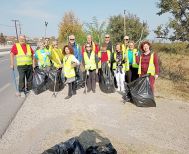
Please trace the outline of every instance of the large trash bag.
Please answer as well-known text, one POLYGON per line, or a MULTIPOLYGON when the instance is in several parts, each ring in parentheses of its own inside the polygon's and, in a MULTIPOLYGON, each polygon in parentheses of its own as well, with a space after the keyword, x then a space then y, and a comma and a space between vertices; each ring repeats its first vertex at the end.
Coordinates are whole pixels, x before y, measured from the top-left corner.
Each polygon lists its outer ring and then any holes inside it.
POLYGON ((109 93, 113 93, 115 92, 114 79, 114 78, 110 69, 107 63, 103 63, 102 66, 102 67, 99 71, 99 85, 102 92, 109 93))
POLYGON ((85 73, 80 66, 76 68, 75 67, 76 75, 76 81, 75 79, 76 83, 76 89, 84 88, 85 86, 85 73))
POLYGON ((50 91, 54 91, 54 87, 56 92, 57 92, 63 89, 64 88, 63 79, 62 81, 62 76, 63 74, 61 73, 61 69, 59 70, 55 69, 51 69, 49 72, 48 85, 48 87, 50 91))
POLYGON ((77 138, 72 138, 67 141, 63 143, 63 142, 60 143, 47 150, 42 153, 43 154, 85 154, 84 150, 82 146, 78 140, 77 138))
POLYGON ((45 73, 46 72, 38 68, 35 68, 34 70, 32 84, 32 88, 34 92, 36 95, 41 93, 48 89, 47 84, 46 86, 48 79, 48 75, 45 73))
POLYGON ((156 103, 155 102, 153 93, 151 89, 149 79, 149 75, 147 75, 142 77, 141 77, 134 81, 128 84, 128 85, 130 92, 132 100, 132 101, 136 106, 141 107, 156 107, 156 103))

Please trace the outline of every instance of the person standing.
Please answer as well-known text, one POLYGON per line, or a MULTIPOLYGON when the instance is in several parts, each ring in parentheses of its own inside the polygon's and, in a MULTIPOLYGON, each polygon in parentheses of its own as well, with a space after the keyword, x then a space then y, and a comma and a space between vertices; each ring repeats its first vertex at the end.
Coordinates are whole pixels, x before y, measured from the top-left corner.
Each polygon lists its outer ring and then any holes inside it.
POLYGON ((87 43, 85 46, 85 52, 83 54, 83 64, 85 68, 87 75, 87 92, 90 92, 92 90, 94 94, 96 91, 96 75, 98 71, 97 67, 98 63, 98 58, 96 54, 95 55, 95 51, 92 50, 91 44, 87 43))
POLYGON ((72 47, 73 49, 74 55, 79 62, 83 61, 82 60, 82 57, 79 45, 77 44, 75 40, 75 36, 74 35, 70 35, 69 38, 69 40, 68 45, 72 47))
POLYGON ((125 36, 124 39, 124 43, 122 45, 122 51, 125 53, 129 48, 129 36, 125 36))
POLYGON ((73 97, 71 96, 76 94, 76 90, 75 75, 76 77, 75 69, 73 69, 81 63, 76 59, 75 55, 74 57, 73 48, 68 45, 65 45, 63 49, 63 53, 64 57, 63 60, 63 69, 64 75, 66 78, 66 83, 68 83, 68 96, 64 98, 67 99, 73 97))
POLYGON ((125 90, 124 86, 125 78, 125 63, 124 54, 122 50, 122 47, 120 43, 117 43, 116 45, 116 49, 115 47, 116 51, 114 52, 113 59, 113 70, 115 75, 117 86, 117 88, 118 86, 117 91, 119 91, 123 92, 125 90))
POLYGON ((139 76, 143 76, 147 74, 151 75, 149 77, 149 79, 151 88, 154 94, 154 84, 156 79, 158 78, 159 74, 159 66, 157 53, 156 53, 152 51, 150 42, 146 41, 145 41, 141 43, 140 50, 142 51, 141 55, 137 55, 136 59, 138 64, 139 64, 139 68, 138 71, 139 76))
POLYGON ((50 55, 50 51, 49 50, 45 50, 45 46, 43 42, 41 42, 43 41, 39 42, 39 49, 35 51, 34 57, 37 62, 37 64, 39 67, 41 69, 47 72, 50 70, 51 63, 50 62, 50 57, 49 59, 50 55))
POLYGON ((129 44, 129 48, 126 50, 125 55, 126 62, 125 64, 126 70, 127 82, 129 83, 137 79, 138 77, 138 64, 136 62, 136 56, 139 52, 137 50, 134 46, 134 41, 130 41, 129 44))
MULTIPOLYGON (((94 44, 93 39, 91 35, 87 35, 87 42, 85 42, 90 44, 92 49, 95 53, 96 54, 98 55, 99 50, 99 46, 95 43, 94 44)), ((86 48, 85 47, 85 46, 87 44, 83 45, 82 50, 82 56, 83 54, 84 53, 86 48)))
POLYGON ((32 74, 34 66, 35 68, 35 63, 33 57, 34 52, 30 45, 26 43, 26 39, 25 35, 20 35, 19 38, 19 43, 16 43, 12 46, 10 54, 10 68, 14 70, 14 58, 16 55, 17 68, 19 75, 19 80, 18 91, 19 91, 16 95, 18 96, 25 97, 25 93, 26 95, 32 88, 32 74), (26 82, 25 84, 25 80, 26 78, 26 82), (33 64, 33 68, 32 67, 33 64), (25 86, 26 85, 28 86, 25 86))
POLYGON ((51 54, 50 59, 53 65, 53 67, 55 67, 57 69, 61 69, 62 67, 62 62, 63 58, 62 49, 58 48, 58 41, 53 41, 52 45, 50 49, 51 54))

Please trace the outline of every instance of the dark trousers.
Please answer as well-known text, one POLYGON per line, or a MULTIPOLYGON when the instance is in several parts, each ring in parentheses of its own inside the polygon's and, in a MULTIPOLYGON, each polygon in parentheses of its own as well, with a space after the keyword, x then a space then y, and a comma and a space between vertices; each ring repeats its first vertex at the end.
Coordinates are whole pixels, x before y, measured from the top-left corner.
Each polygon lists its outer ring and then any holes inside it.
POLYGON ((73 96, 71 95, 76 94, 76 82, 74 81, 70 83, 68 83, 68 96, 73 96))
POLYGON ((87 78, 87 90, 90 91, 92 90, 93 91, 97 90, 96 89, 96 70, 89 70, 89 74, 87 78))
POLYGON ((27 90, 31 90, 32 88, 32 79, 33 75, 32 77, 33 70, 32 65, 24 65, 22 66, 17 66, 17 68, 19 75, 19 87, 18 85, 19 89, 19 92, 23 92, 27 90), (26 82, 25 84, 25 80, 26 78, 26 82), (25 86, 26 84, 26 88, 25 86))
POLYGON ((126 72, 127 80, 126 79, 127 83, 129 83, 135 80, 139 77, 138 72, 138 68, 133 68, 130 64, 130 68, 129 71, 126 72))

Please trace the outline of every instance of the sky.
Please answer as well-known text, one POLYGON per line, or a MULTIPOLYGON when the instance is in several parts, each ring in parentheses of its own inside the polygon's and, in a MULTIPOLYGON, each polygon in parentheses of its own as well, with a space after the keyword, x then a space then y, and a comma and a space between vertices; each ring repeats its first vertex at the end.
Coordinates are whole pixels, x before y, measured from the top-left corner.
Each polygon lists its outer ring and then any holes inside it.
POLYGON ((146 21, 148 24, 150 32, 148 39, 154 39, 155 35, 153 32, 159 24, 165 24, 169 21, 170 15, 168 14, 160 16, 156 15, 159 10, 156 5, 159 0, 96 0, 92 1, 86 0, 1 0, 0 11, 1 9, 0 22, 0 34, 1 32, 5 35, 15 35, 15 31, 14 24, 11 20, 15 19, 20 21, 22 33, 30 37, 43 37, 45 34, 45 21, 48 21, 47 32, 47 36, 53 36, 58 37, 58 26, 65 12, 73 11, 82 23, 88 23, 92 22, 92 17, 96 16, 99 21, 100 22, 104 21, 108 22, 109 17, 115 15, 124 14, 124 10, 130 13, 134 14, 139 17, 141 21, 146 21))

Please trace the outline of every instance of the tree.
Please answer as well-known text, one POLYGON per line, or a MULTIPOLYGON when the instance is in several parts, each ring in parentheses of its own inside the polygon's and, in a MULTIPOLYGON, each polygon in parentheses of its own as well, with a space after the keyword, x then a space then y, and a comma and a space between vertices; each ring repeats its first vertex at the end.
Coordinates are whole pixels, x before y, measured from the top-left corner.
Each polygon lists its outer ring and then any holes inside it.
MULTIPOLYGON (((132 40, 136 42, 140 39, 142 30, 143 30, 143 34, 141 39, 142 39, 146 38, 149 33, 149 31, 147 25, 147 24, 140 22, 140 19, 135 15, 131 14, 127 14, 126 16, 125 14, 126 23, 125 27, 126 33, 132 40)), ((124 37, 124 16, 120 15, 116 15, 118 16, 114 16, 110 17, 109 22, 107 29, 107 34, 108 32, 111 36, 113 42, 122 42, 124 37)))
POLYGON ((86 33, 92 35, 94 41, 100 44, 102 43, 102 36, 105 34, 106 30, 106 23, 104 21, 101 23, 100 24, 96 17, 93 17, 92 19, 92 23, 86 23, 86 28, 87 26, 86 31, 86 33))
POLYGON ((170 30, 171 32, 169 39, 173 41, 177 40, 184 41, 189 41, 189 0, 161 0, 159 1, 161 2, 157 3, 157 7, 160 8, 160 11, 156 14, 161 15, 165 13, 169 13, 173 16, 172 17, 169 22, 167 26, 163 29, 165 33, 166 31, 168 36, 170 30))
POLYGON ((66 12, 59 26, 59 41, 62 42, 66 42, 66 44, 68 40, 68 36, 72 34, 74 34, 76 38, 77 43, 83 43, 83 41, 85 38, 85 34, 83 30, 82 25, 79 21, 79 20, 75 15, 73 12, 66 12))

